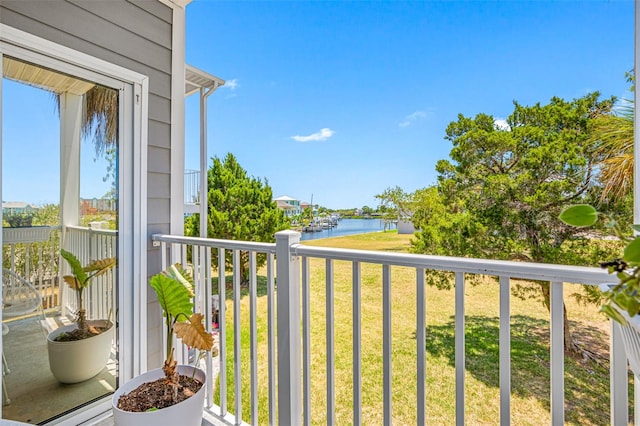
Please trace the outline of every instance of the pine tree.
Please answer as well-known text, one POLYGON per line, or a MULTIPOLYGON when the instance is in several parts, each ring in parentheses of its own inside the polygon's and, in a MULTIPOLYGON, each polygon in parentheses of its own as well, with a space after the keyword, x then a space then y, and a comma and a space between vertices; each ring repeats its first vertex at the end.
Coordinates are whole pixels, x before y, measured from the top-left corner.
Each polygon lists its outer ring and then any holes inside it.
MULTIPOLYGON (((232 154, 228 153, 224 160, 214 157, 212 166, 208 171, 208 192, 207 196, 208 206, 208 231, 207 236, 211 238, 263 242, 275 242, 275 232, 286 229, 290 225, 284 214, 273 201, 272 190, 267 181, 252 177, 243 169, 232 154)), ((199 213, 187 218, 185 225, 185 235, 194 236, 200 236, 200 222, 199 213)), ((245 284, 248 271, 248 252, 241 252, 241 270, 242 282, 245 284)), ((226 265, 231 268, 233 254, 229 251, 226 255, 226 265)), ((257 256, 258 267, 263 266, 266 260, 263 254, 257 256)), ((214 260, 217 265, 217 252, 214 252, 214 260)))

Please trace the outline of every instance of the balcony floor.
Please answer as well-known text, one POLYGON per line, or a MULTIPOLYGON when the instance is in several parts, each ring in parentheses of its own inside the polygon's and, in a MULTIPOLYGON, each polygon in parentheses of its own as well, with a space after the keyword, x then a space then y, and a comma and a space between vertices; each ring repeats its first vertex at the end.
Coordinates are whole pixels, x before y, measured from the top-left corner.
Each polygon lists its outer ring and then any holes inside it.
MULTIPOLYGON (((3 336, 4 355, 10 372, 4 375, 4 383, 11 403, 2 406, 2 418, 35 424, 42 422, 73 408, 111 393, 115 388, 116 363, 112 361, 95 377, 82 383, 72 384, 60 384, 50 372, 47 352, 46 335, 39 316, 5 323, 9 328, 9 332, 3 336)), ((60 317, 47 317, 47 323, 59 323, 60 317)))

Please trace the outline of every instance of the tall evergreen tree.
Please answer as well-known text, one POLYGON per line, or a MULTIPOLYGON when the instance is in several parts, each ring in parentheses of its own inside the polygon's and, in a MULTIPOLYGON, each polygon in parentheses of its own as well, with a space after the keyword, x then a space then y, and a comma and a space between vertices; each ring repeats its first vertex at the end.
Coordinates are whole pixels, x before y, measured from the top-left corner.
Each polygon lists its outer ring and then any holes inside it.
MULTIPOLYGON (((207 196, 208 208, 208 237, 212 238, 264 242, 271 242, 275 241, 274 233, 289 228, 289 223, 282 211, 278 209, 273 199, 271 188, 266 181, 248 175, 232 154, 228 153, 224 160, 214 157, 212 165, 208 171, 208 192, 207 196)), ((200 236, 200 222, 199 213, 189 217, 185 223, 185 235, 200 236)), ((247 252, 241 252, 241 266, 242 282, 246 281, 248 269, 248 256, 247 252)), ((226 253, 226 262, 227 266, 232 266, 232 253, 226 253)), ((264 265, 265 260, 264 256, 258 256, 258 266, 264 265)))

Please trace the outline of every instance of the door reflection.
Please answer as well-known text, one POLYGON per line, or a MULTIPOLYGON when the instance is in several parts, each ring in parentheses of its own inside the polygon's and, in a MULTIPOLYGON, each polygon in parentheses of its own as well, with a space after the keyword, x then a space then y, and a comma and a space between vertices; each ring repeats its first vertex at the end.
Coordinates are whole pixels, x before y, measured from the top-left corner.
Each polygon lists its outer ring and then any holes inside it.
MULTIPOLYGON (((101 324, 115 324, 117 276, 116 265, 93 277, 82 293, 82 303, 92 333, 102 335, 106 348, 103 361, 90 361, 89 352, 69 352, 65 345, 56 343, 54 351, 63 351, 61 358, 69 361, 73 374, 84 363, 93 364, 95 372, 77 380, 52 373, 51 362, 58 364, 51 348, 52 336, 61 334, 62 327, 75 326, 80 308, 77 288, 86 270, 78 275, 60 255, 62 249, 72 253, 79 266, 87 266, 101 260, 117 257, 117 229, 118 91, 104 87, 13 58, 3 57, 2 103, 2 178, 3 260, 2 289, 3 301, 3 418, 30 423, 42 423, 110 394, 116 389, 118 369, 115 326, 106 326, 101 334, 101 324)), ((94 341, 89 337, 82 342, 94 341)))

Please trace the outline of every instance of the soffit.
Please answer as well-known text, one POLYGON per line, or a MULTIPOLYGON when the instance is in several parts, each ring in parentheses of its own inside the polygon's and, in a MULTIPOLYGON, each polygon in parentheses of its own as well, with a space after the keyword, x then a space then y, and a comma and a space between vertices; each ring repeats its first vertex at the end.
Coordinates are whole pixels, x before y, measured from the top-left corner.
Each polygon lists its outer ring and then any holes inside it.
POLYGON ((3 61, 3 77, 59 94, 62 93, 70 93, 76 95, 82 95, 96 85, 88 82, 40 67, 36 66, 10 58, 4 56, 3 61))
POLYGON ((188 96, 198 91, 202 88, 214 90, 225 84, 225 81, 204 71, 190 65, 186 65, 185 70, 185 96, 188 96))

